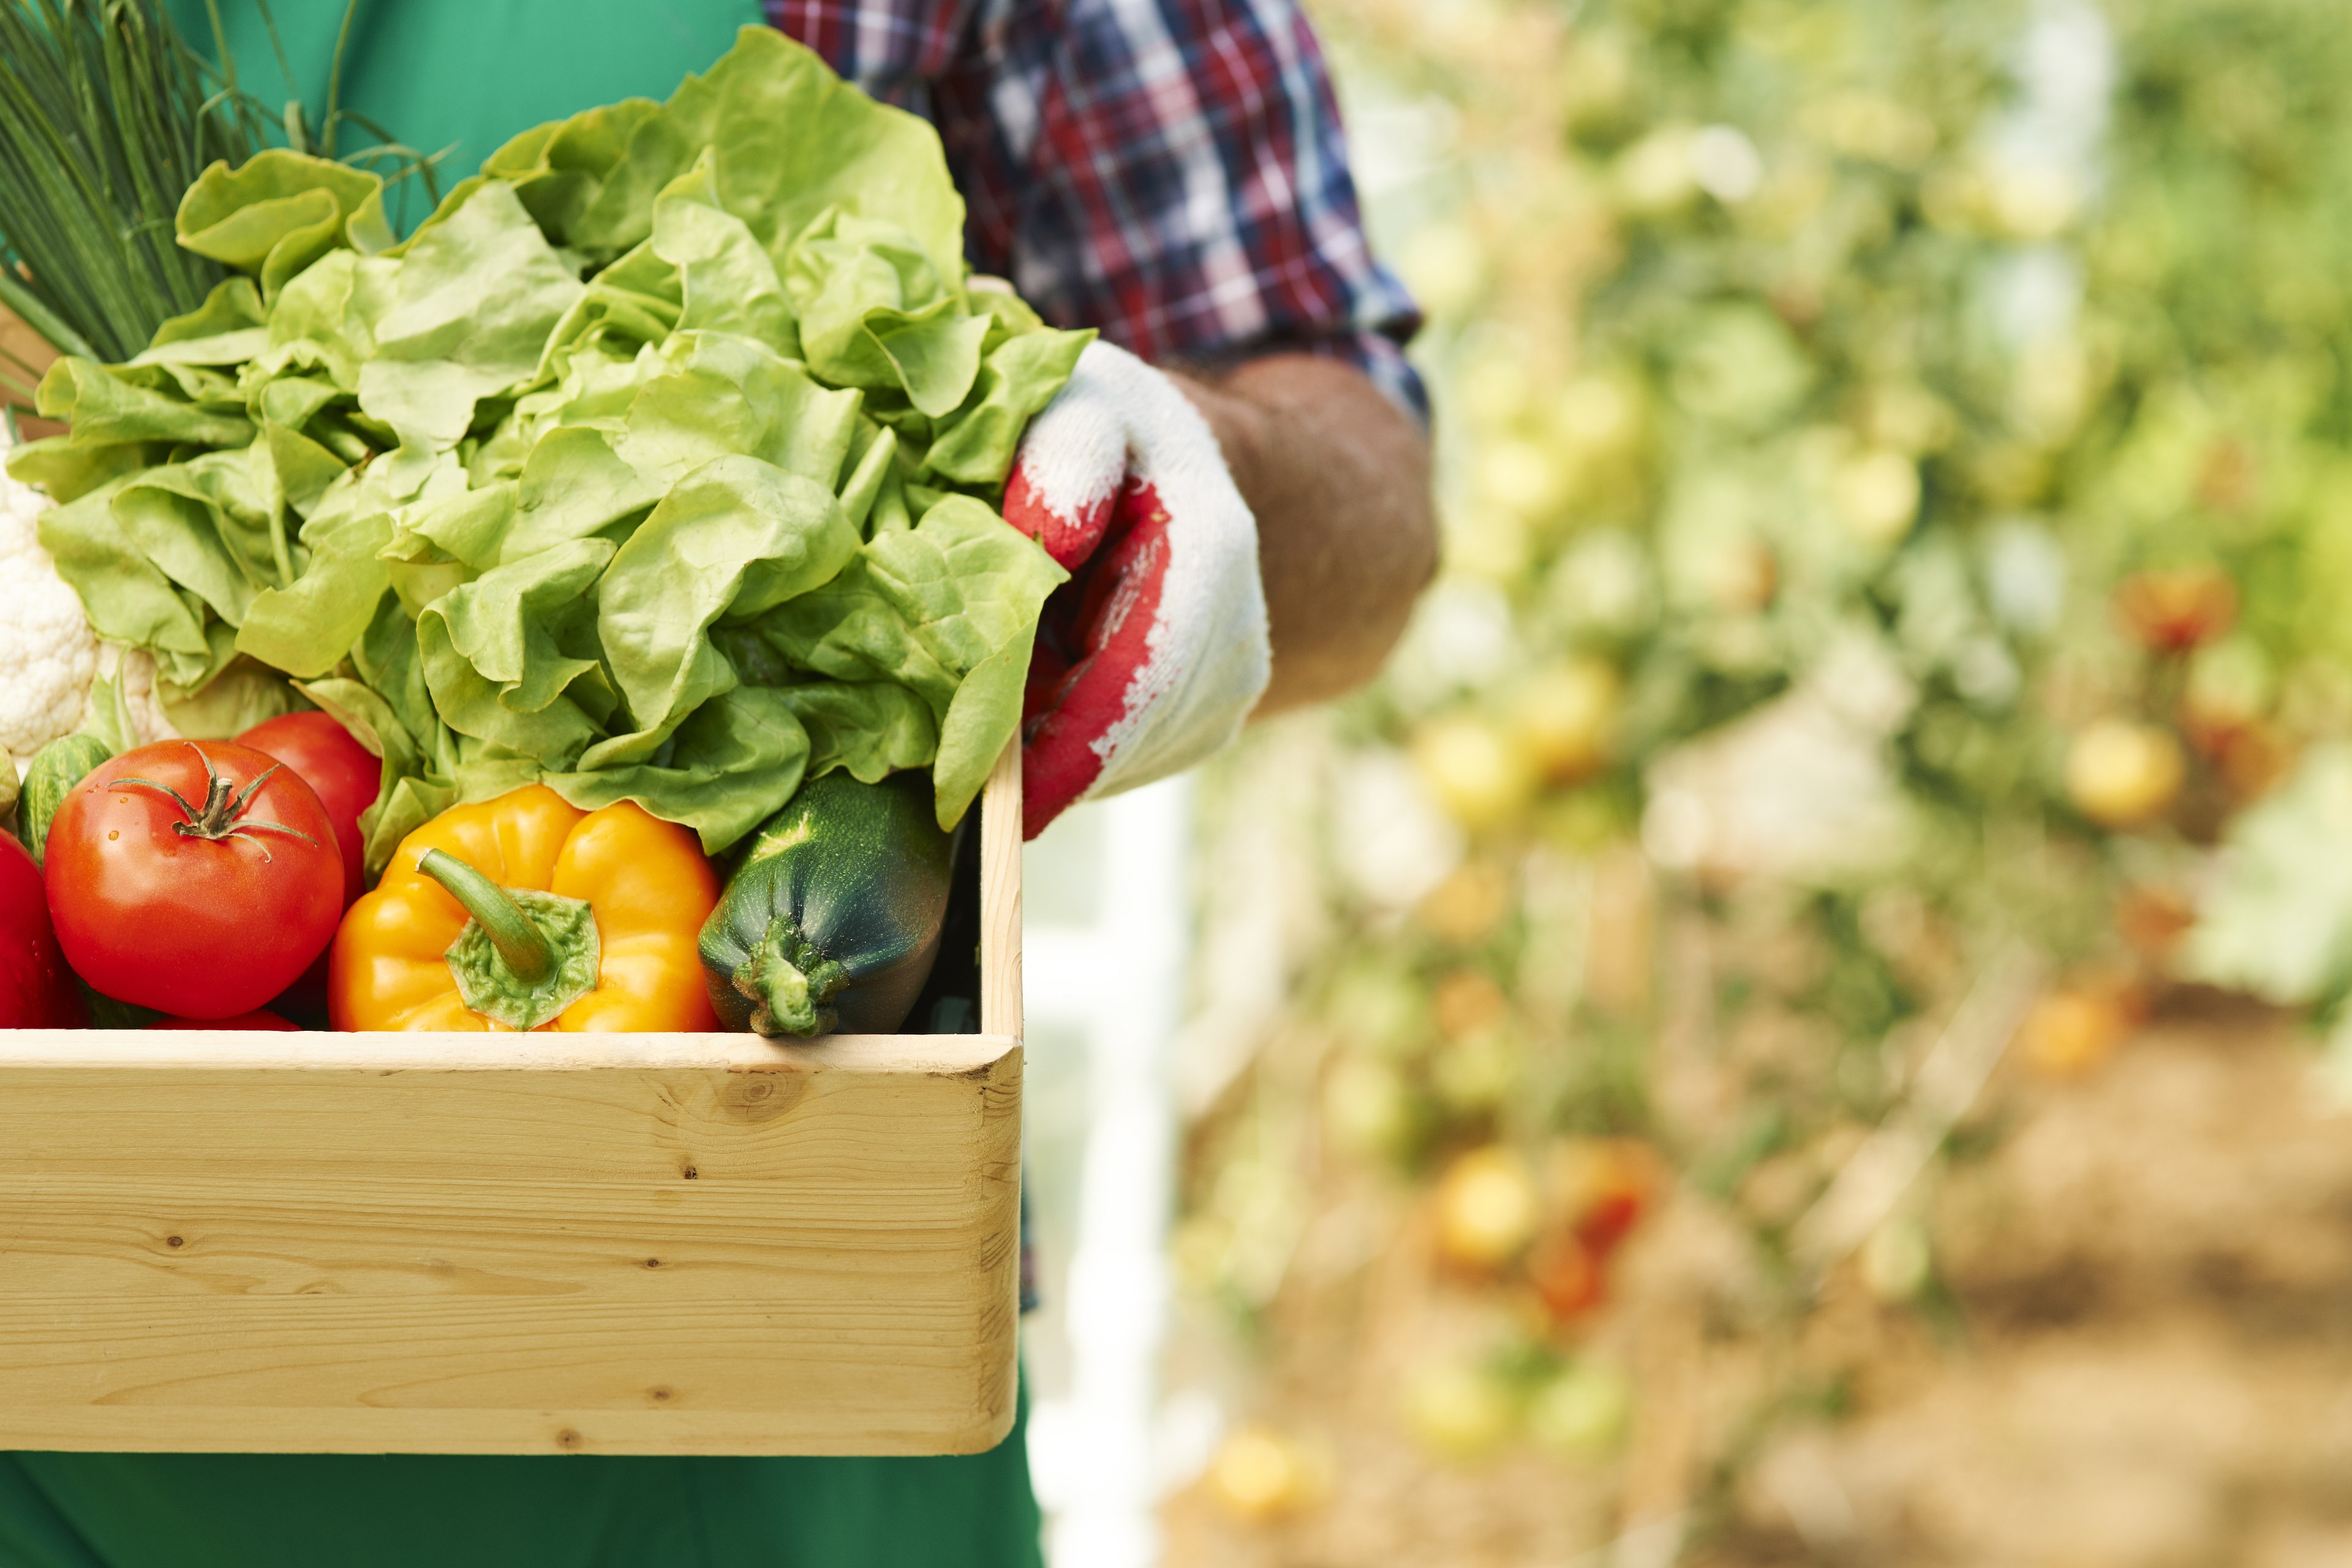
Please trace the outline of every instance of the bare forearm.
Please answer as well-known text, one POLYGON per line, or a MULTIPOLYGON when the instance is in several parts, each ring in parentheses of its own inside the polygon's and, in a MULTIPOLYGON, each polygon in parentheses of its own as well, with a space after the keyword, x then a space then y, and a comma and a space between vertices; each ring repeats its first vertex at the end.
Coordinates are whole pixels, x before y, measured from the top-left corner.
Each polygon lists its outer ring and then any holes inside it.
POLYGON ((1427 438, 1362 373, 1334 359, 1285 353, 1251 360, 1221 374, 1180 374, 1178 382, 1208 419, 1258 526, 1261 570, 1269 615, 1274 659, 1272 682, 1256 711, 1261 716, 1338 696, 1371 678, 1401 633, 1414 601, 1435 570, 1436 542, 1427 438))

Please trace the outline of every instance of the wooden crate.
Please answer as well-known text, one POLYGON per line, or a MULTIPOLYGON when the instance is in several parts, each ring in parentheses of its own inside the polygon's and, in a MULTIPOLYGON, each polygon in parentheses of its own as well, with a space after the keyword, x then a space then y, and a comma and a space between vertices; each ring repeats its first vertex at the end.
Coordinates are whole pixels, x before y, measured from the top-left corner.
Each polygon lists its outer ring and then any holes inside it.
POLYGON ((979 1452, 1005 1436, 1014 1405, 1021 1082, 1018 755, 1009 752, 984 792, 982 822, 982 1031, 972 1036, 840 1037, 793 1046, 739 1035, 455 1035, 0 1031, 0 1449, 317 1452, 908 1454, 979 1452))

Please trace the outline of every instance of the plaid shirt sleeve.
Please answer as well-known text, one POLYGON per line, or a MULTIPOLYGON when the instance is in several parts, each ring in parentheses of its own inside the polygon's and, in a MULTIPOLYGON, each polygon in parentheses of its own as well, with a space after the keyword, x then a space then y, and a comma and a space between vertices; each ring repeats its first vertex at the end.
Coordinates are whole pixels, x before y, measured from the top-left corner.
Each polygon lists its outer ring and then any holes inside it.
POLYGON ((1334 97, 1318 43, 1294 0, 769 0, 770 19, 871 93, 932 119, 968 205, 967 251, 976 269, 1005 276, 1055 325, 1093 327, 1149 360, 1215 362, 1282 348, 1328 353, 1356 363, 1398 403, 1426 419, 1425 393, 1402 351, 1421 321, 1412 300, 1367 246, 1334 97))

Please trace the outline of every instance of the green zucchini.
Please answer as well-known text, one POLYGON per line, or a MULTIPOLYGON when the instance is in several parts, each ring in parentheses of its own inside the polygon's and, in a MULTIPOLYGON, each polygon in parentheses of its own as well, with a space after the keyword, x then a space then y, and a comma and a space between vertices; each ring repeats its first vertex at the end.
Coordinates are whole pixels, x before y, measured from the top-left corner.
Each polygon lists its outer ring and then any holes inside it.
POLYGON ((71 792, 87 775, 113 756, 113 751, 93 734, 79 731, 50 742, 35 754, 22 784, 18 804, 19 838, 38 862, 42 860, 48 825, 71 792))
POLYGON ((713 1005, 726 1027, 778 1036, 895 1032, 904 1021, 934 965, 951 883, 953 838, 937 826, 930 783, 919 771, 866 784, 844 771, 809 780, 755 835, 700 934, 699 950, 713 1005))

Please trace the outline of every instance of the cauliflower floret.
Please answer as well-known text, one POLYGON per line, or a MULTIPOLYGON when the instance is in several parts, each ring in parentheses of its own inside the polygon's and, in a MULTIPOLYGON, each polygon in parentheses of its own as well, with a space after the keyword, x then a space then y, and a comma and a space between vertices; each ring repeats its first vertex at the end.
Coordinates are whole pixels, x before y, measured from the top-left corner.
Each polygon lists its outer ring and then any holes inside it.
POLYGON ((64 582, 36 536, 37 519, 48 503, 39 493, 0 473, 0 745, 18 759, 27 759, 50 741, 76 730, 82 719, 96 668, 97 642, 75 591, 64 582))

